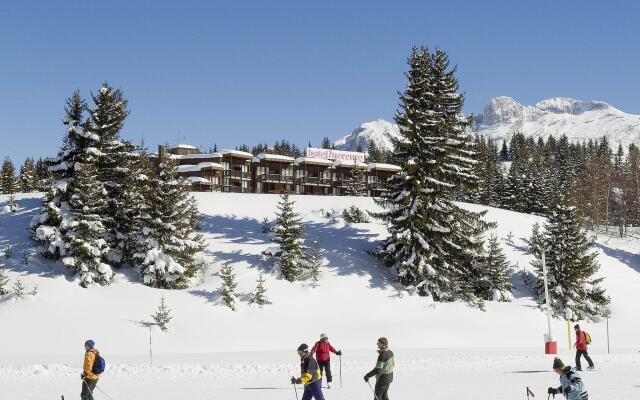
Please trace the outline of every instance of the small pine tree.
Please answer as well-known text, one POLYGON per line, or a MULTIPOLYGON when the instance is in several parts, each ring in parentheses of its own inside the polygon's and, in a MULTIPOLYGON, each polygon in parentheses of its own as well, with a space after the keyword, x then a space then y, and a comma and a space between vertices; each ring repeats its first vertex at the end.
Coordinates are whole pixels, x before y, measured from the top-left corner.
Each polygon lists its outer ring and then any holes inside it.
POLYGON ((13 292, 16 298, 21 299, 25 296, 24 295, 25 288, 20 279, 18 278, 15 283, 13 287, 13 292))
POLYGON ((155 313, 151 315, 156 324, 159 326, 162 331, 167 331, 168 327, 168 323, 172 320, 171 310, 166 304, 164 295, 161 296, 161 301, 155 313))
POLYGON ((262 221, 261 229, 263 234, 268 234, 271 232, 272 228, 268 218, 265 217, 262 221))
POLYGON ((309 259, 308 266, 308 275, 311 280, 311 284, 313 288, 319 287, 319 279, 320 273, 319 269, 322 264, 323 260, 322 252, 320 248, 319 240, 315 239, 317 240, 313 240, 312 245, 308 259, 309 259))
POLYGON ((492 235, 488 242, 488 247, 485 253, 479 262, 479 266, 482 270, 481 278, 475 282, 478 296, 485 300, 502 301, 511 301, 513 298, 512 292, 513 288, 508 272, 509 264, 499 244, 496 236, 492 235))
POLYGON ((221 299, 223 303, 234 311, 236 311, 236 306, 237 296, 234 290, 237 288, 237 284, 235 280, 235 275, 232 267, 229 263, 225 263, 221 269, 220 275, 223 282, 220 295, 221 299))
POLYGON ((276 216, 276 225, 273 231, 275 236, 273 241, 279 244, 281 252, 276 261, 276 264, 279 268, 285 279, 292 282, 299 278, 302 271, 301 270, 305 263, 304 254, 305 247, 300 237, 304 231, 304 227, 301 225, 299 216, 293 209, 294 203, 290 198, 288 194, 283 194, 278 205, 278 210, 276 216))
POLYGON ((257 285, 253 293, 251 300, 251 302, 260 306, 260 307, 266 304, 270 304, 270 302, 266 296, 266 289, 264 285, 265 281, 262 271, 260 273, 257 281, 257 285))
POLYGON ((10 244, 9 244, 5 246, 4 253, 4 257, 7 259, 11 258, 13 253, 13 246, 10 244))
POLYGON ((8 278, 6 273, 6 269, 4 265, 5 264, 0 263, 0 296, 3 296, 9 294, 8 289, 7 291, 8 278))
POLYGON ((540 229, 540 224, 536 222, 533 226, 531 235, 529 239, 524 240, 528 247, 528 253, 533 255, 539 258, 542 250, 545 245, 545 240, 544 233, 540 229))

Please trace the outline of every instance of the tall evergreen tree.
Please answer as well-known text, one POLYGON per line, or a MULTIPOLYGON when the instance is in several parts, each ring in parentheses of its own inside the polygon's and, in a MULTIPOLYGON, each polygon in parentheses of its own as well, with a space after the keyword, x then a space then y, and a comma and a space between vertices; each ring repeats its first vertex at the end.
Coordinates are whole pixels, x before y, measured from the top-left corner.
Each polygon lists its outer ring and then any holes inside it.
POLYGON ((235 275, 233 269, 229 263, 225 263, 221 269, 220 276, 223 282, 220 294, 221 301, 228 307, 234 311, 238 310, 237 309, 236 303, 237 301, 237 295, 235 291, 237 287, 237 284, 235 280, 235 275))
POLYGON ((199 225, 199 216, 196 201, 188 191, 186 182, 176 176, 176 162, 166 155, 160 155, 158 175, 152 181, 148 199, 150 219, 149 226, 142 228, 139 239, 140 246, 134 256, 134 260, 140 268, 144 283, 150 286, 162 288, 183 288, 187 286, 189 279, 197 275, 199 264, 195 256, 204 249, 202 235, 198 233, 199 225))
POLYGON ((464 98, 458 91, 458 84, 455 78, 455 68, 450 70, 448 57, 441 49, 432 54, 426 49, 414 48, 409 59, 408 86, 400 98, 401 109, 394 118, 400 129, 400 138, 394 139, 395 159, 404 171, 385 182, 389 191, 376 202, 386 210, 373 215, 389 224, 390 237, 374 252, 396 270, 400 284, 416 287, 421 295, 431 296, 437 301, 464 300, 470 302, 477 302, 471 286, 460 287, 464 273, 472 270, 472 265, 481 255, 482 242, 468 234, 471 230, 475 236, 481 228, 481 214, 471 213, 459 207, 452 201, 462 189, 475 186, 477 178, 473 173, 476 163, 470 137, 465 133, 470 120, 460 116, 464 98))
MULTIPOLYGON (((570 194, 562 197, 550 214, 545 229, 544 245, 551 310, 554 316, 571 321, 577 321, 585 319, 596 320, 598 316, 603 316, 609 300, 600 284, 603 279, 594 277, 599 268, 596 259, 597 253, 590 251, 592 243, 587 237, 583 229, 581 220, 570 194)), ((536 258, 532 263, 538 276, 537 290, 538 294, 538 302, 541 306, 545 302, 542 264, 540 247, 531 248, 536 258)))
POLYGON ((381 163, 385 162, 384 157, 383 151, 380 150, 374 140, 371 140, 369 144, 367 155, 367 162, 370 163, 381 163))
POLYGON ((74 179, 74 184, 71 190, 69 199, 70 219, 67 230, 63 235, 63 240, 69 245, 62 260, 65 265, 74 270, 80 279, 82 287, 86 287, 94 283, 105 284, 110 283, 113 273, 110 266, 102 261, 109 248, 104 239, 105 229, 102 219, 107 207, 104 195, 104 187, 99 180, 92 153, 85 153, 84 157, 80 157, 81 168, 74 179))
POLYGON ((323 136, 321 147, 324 149, 333 149, 334 147, 331 142, 329 138, 325 136, 324 138, 323 136))
POLYGON ((27 158, 24 163, 20 170, 20 174, 19 179, 20 184, 21 192, 26 193, 33 192, 37 190, 38 183, 38 179, 34 164, 33 159, 27 158))
POLYGON ((14 194, 19 192, 19 187, 18 182, 15 171, 15 168, 11 160, 7 157, 5 157, 0 174, 0 192, 3 194, 14 194))
MULTIPOLYGON (((41 244, 39 248, 40 253, 51 258, 58 259, 65 256, 70 245, 65 236, 73 219, 73 211, 70 202, 71 195, 74 191, 75 177, 78 172, 83 170, 83 163, 88 162, 95 165, 95 157, 99 156, 99 138, 91 131, 84 117, 86 105, 77 89, 70 98, 66 100, 64 123, 67 128, 67 134, 57 157, 48 163, 51 179, 45 195, 40 213, 34 217, 29 228, 30 235, 41 244)), ((40 171, 38 176, 47 176, 44 172, 40 171)), ((40 169, 45 164, 39 161, 40 169)), ((43 178, 42 182, 47 182, 48 178, 43 178)), ((101 193, 101 197, 105 196, 101 193)))
POLYGON ((129 235, 124 226, 128 218, 126 211, 125 196, 126 181, 132 179, 132 173, 131 169, 133 145, 129 142, 121 140, 120 132, 129 113, 127 109, 128 102, 120 89, 113 89, 106 81, 96 94, 92 94, 93 107, 89 113, 91 128, 99 139, 98 179, 102 182, 106 190, 106 196, 108 207, 104 219, 106 231, 105 237, 110 248, 107 258, 111 263, 120 264, 123 260, 123 242, 127 240, 129 235))
POLYGON ((277 256, 275 264, 280 270, 285 279, 292 282, 299 278, 306 263, 304 255, 305 251, 305 247, 301 236, 304 231, 300 217, 293 209, 295 202, 291 200, 289 194, 283 194, 279 203, 276 215, 276 225, 273 230, 274 237, 273 241, 280 245, 280 254, 277 256))

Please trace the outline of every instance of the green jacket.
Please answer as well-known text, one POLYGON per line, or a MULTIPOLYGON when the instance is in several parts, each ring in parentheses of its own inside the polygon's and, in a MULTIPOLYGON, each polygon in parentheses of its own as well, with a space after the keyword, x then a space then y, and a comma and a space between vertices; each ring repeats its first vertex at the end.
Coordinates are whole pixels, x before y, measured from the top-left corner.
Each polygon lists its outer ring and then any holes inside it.
POLYGON ((377 381, 384 381, 385 383, 389 383, 393 381, 394 355, 390 349, 387 348, 383 350, 378 350, 379 355, 378 356, 375 368, 366 375, 367 379, 371 377, 376 376, 377 381))

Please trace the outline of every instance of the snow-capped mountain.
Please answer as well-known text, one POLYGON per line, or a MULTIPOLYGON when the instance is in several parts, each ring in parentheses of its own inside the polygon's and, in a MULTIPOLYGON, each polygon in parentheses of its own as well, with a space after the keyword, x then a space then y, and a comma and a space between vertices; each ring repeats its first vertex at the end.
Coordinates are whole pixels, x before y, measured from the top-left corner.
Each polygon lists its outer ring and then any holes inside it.
POLYGON ((398 126, 383 119, 378 120, 361 124, 359 128, 355 129, 334 142, 334 145, 338 150, 355 151, 360 145, 363 151, 367 150, 371 141, 374 141, 379 148, 389 150, 393 148, 391 138, 399 135, 399 130, 398 126))
MULTIPOLYGON (((640 115, 627 114, 602 101, 582 101, 574 99, 557 97, 543 100, 532 106, 526 106, 507 96, 500 96, 489 101, 483 112, 475 117, 472 131, 498 140, 507 139, 515 132, 546 138, 550 136, 559 137, 564 134, 572 141, 580 141, 600 138, 607 136, 614 150, 619 142, 626 148, 632 142, 640 143, 640 115)), ((397 125, 381 119, 372 122, 364 123, 358 128, 334 142, 337 149, 344 150, 355 150, 359 144, 366 150, 370 141, 374 140, 379 147, 392 150, 391 137, 400 133, 397 125)))
POLYGON ((574 99, 557 97, 540 101, 533 106, 526 106, 519 103, 511 97, 502 96, 491 99, 482 113, 476 117, 472 128, 474 132, 496 139, 508 138, 515 132, 521 132, 527 135, 546 138, 550 136, 558 137, 564 134, 572 141, 580 141, 592 139, 597 139, 607 136, 613 147, 620 143, 626 148, 631 142, 640 142, 640 116, 625 113, 604 102, 598 101, 587 102, 574 99))

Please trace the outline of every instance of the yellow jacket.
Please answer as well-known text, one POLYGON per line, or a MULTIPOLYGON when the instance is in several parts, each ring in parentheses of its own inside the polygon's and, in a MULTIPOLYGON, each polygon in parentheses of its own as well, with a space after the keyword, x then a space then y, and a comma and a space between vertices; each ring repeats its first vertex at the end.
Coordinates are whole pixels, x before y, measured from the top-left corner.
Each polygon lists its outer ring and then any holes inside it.
POLYGON ((94 380, 98 380, 99 376, 93 373, 92 370, 93 366, 98 350, 94 348, 86 351, 84 359, 83 368, 83 372, 85 376, 85 379, 94 380))

